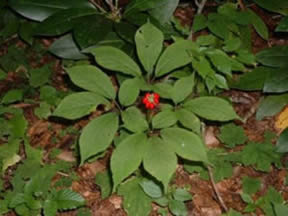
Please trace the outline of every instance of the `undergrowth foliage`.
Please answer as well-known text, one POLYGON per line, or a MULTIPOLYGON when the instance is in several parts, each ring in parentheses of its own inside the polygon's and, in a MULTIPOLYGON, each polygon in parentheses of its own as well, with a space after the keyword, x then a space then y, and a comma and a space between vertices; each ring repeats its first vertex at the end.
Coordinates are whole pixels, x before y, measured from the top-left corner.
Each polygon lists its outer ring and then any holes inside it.
POLYGON ((98 66, 87 64, 74 66, 66 70, 72 82, 86 91, 70 94, 62 100, 52 115, 72 120, 80 118, 90 113, 100 104, 105 105, 105 113, 89 122, 82 131, 79 140, 81 164, 91 158, 100 154, 110 146, 115 138, 120 137, 121 141, 115 146, 110 163, 113 181, 113 191, 116 191, 118 185, 137 170, 142 163, 145 171, 162 183, 165 191, 167 191, 170 180, 177 167, 177 157, 192 161, 199 161, 208 166, 209 162, 201 134, 201 122, 199 117, 216 121, 228 121, 238 118, 230 103, 224 99, 214 96, 207 96, 197 97, 194 90, 198 76, 197 72, 193 71, 191 67, 187 67, 191 71, 186 75, 179 78, 173 77, 173 71, 192 63, 193 58, 201 57, 201 52, 198 45, 189 40, 179 39, 162 51, 164 37, 161 31, 149 22, 137 29, 135 36, 137 54, 141 65, 119 49, 106 45, 86 50, 94 56, 98 66), (117 92, 110 79, 99 67, 127 75, 125 79, 121 80, 117 92), (145 103, 145 108, 141 102, 145 103))

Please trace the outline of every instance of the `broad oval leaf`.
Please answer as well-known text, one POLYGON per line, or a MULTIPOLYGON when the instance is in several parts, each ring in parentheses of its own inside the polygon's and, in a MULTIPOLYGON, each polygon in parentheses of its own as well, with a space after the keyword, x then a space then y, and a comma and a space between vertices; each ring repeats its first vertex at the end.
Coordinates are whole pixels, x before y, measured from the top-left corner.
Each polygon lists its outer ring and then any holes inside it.
POLYGON ((66 69, 70 78, 74 84, 82 88, 96 93, 100 95, 110 99, 114 99, 116 97, 116 93, 112 83, 110 79, 106 74, 96 67, 91 65, 79 65, 66 69))
POLYGON ((274 93, 280 93, 287 92, 288 90, 288 84, 287 86, 288 78, 288 67, 286 68, 282 68, 271 70, 270 73, 265 82, 264 85, 263 91, 265 92, 274 93))
POLYGON ((200 161, 205 163, 209 163, 207 156, 206 150, 204 144, 199 136, 194 133, 184 129, 178 128, 169 128, 161 130, 161 136, 165 142, 169 145, 169 148, 176 152, 176 154, 185 159, 187 159, 193 161, 200 161))
POLYGON ((113 189, 115 192, 116 187, 126 178, 134 172, 140 165, 142 161, 145 150, 147 147, 147 138, 145 134, 144 133, 140 133, 138 134, 130 135, 120 143, 114 151, 111 158, 111 166, 113 181, 113 189))
POLYGON ((144 25, 140 27, 137 31, 135 35, 135 39, 137 51, 138 56, 142 64, 146 71, 150 74, 152 74, 154 67, 155 64, 162 50, 164 38, 164 36, 162 32, 149 22, 144 25), (153 35, 153 37, 150 36, 153 35))
POLYGON ((110 70, 115 71, 122 72, 122 73, 134 76, 139 76, 141 75, 141 71, 137 64, 125 53, 119 49, 109 46, 102 46, 100 47, 92 48, 87 51, 91 53, 94 55, 94 56, 97 63, 103 67, 110 70))
POLYGON ((152 124, 153 128, 157 129, 162 128, 166 128, 171 126, 177 123, 177 118, 175 112, 170 110, 165 110, 158 113, 154 116, 152 120, 152 124))
POLYGON ((219 121, 227 121, 235 119, 238 119, 239 117, 235 112, 231 104, 227 101, 221 98, 212 96, 205 96, 203 97, 199 97, 195 99, 193 99, 185 103, 184 106, 187 109, 191 111, 197 115, 203 118, 208 120, 219 121))
POLYGON ((177 164, 177 158, 174 152, 170 150, 168 144, 158 137, 152 137, 148 139, 148 145, 146 153, 143 159, 144 169, 154 177, 158 180, 163 183, 165 191, 167 192, 168 186, 169 181, 170 181, 173 174, 176 170, 177 164))
POLYGON ((89 114, 96 109, 98 105, 103 104, 108 104, 109 102, 103 97, 94 93, 90 92, 82 92, 78 93, 74 93, 67 96, 62 100, 55 110, 53 114, 53 116, 62 117, 67 119, 74 120, 82 117, 89 114))
POLYGON ((172 94, 172 98, 175 104, 181 102, 192 93, 194 85, 194 75, 189 75, 191 76, 181 78, 174 83, 172 94))
POLYGON ((97 13, 97 10, 96 10, 92 8, 68 8, 70 9, 61 10, 50 16, 46 19, 39 25, 37 27, 34 31, 34 34, 38 35, 53 36, 62 34, 72 29, 75 21, 76 20, 82 17, 88 16, 97 13))
POLYGON ((200 134, 201 123, 199 119, 195 114, 190 111, 184 108, 176 110, 176 115, 178 119, 179 122, 185 127, 189 129, 190 129, 198 134, 200 134))
POLYGON ((274 47, 265 49, 262 51, 256 54, 256 60, 262 64, 266 66, 277 67, 287 67, 288 65, 288 60, 287 62, 288 56, 288 46, 276 46, 274 47))
POLYGON ((85 126, 80 137, 79 141, 81 161, 81 165, 90 157, 102 152, 106 149, 108 148, 112 141, 118 128, 118 117, 116 113, 108 113, 96 118, 89 122, 89 124, 85 126))
POLYGON ((59 210, 63 210, 74 209, 78 207, 82 206, 85 204, 85 200, 79 193, 75 192, 70 189, 63 189, 54 193, 54 195, 52 199, 53 202, 54 200, 57 204, 57 209, 59 210))
POLYGON ((73 30, 73 35, 75 40, 81 49, 87 48, 91 46, 99 45, 104 44, 119 44, 124 42, 114 33, 113 32, 113 21, 107 18, 104 15, 94 14, 93 15, 81 17, 74 21, 73 30), (83 23, 85 23, 85 28, 83 28, 83 23))
POLYGON ((172 71, 177 68, 181 67, 187 64, 191 61, 191 50, 196 49, 195 45, 192 41, 188 40, 181 40, 179 41, 178 41, 166 48, 162 55, 160 57, 158 62, 156 66, 156 70, 155 72, 157 77, 164 75, 172 71))
POLYGON ((156 84, 152 86, 152 90, 160 95, 161 99, 162 98, 170 99, 172 95, 173 87, 172 85, 164 82, 159 82, 161 83, 156 83, 156 84))
POLYGON ((288 32, 288 16, 287 16, 283 18, 278 25, 275 31, 278 32, 288 32))
POLYGON ((53 43, 49 48, 49 51, 53 54, 61 58, 67 59, 78 60, 83 59, 87 59, 88 57, 82 53, 80 51, 73 38, 71 34, 67 34, 55 41, 53 43))
POLYGON ((164 25, 168 23, 173 15, 173 14, 179 3, 179 0, 164 0, 157 2, 153 9, 149 10, 149 14, 157 20, 160 24, 164 25))
POLYGON ((57 11, 69 8, 93 8, 92 4, 88 1, 84 0, 48 0, 50 1, 44 0, 41 1, 37 0, 10 0, 9 2, 9 6, 24 17, 37 21, 42 21, 57 11))
POLYGON ((159 198, 163 196, 163 194, 162 189, 160 184, 154 180, 154 181, 147 179, 143 179, 140 183, 140 185, 145 193, 150 197, 156 199, 154 198, 159 198))
POLYGON ((134 103, 139 95, 140 91, 139 86, 137 79, 126 79, 121 85, 118 94, 120 104, 124 106, 128 106, 134 103))
POLYGON ((248 12, 251 18, 251 20, 252 24, 256 31, 263 39, 268 40, 269 36, 268 28, 267 27, 265 23, 255 12, 250 9, 248 9, 248 12))
POLYGON ((131 108, 128 108, 124 111, 121 113, 122 119, 124 123, 124 127, 130 131, 135 132, 142 132, 148 129, 148 124, 144 116, 138 108, 134 107, 129 107, 131 108))
POLYGON ((288 152, 288 128, 286 128, 280 135, 277 141, 276 148, 277 152, 285 153, 288 152))

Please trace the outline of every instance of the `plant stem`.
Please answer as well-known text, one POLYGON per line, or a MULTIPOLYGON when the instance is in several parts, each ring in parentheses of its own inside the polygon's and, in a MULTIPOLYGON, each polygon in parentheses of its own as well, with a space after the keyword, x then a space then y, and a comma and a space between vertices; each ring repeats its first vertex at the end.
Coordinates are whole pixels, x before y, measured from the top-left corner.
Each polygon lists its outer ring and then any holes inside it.
MULTIPOLYGON (((198 8, 197 10, 197 14, 201 14, 204 8, 207 1, 208 0, 201 0, 201 2, 198 1, 200 0, 195 0, 195 4, 196 4, 198 8)), ((187 40, 193 40, 193 33, 192 26, 189 34, 187 38, 187 40)))
POLYGON ((214 191, 218 200, 219 201, 221 206, 224 210, 226 212, 228 212, 228 209, 223 200, 216 186, 214 179, 212 170, 211 166, 207 166, 210 180, 214 191))

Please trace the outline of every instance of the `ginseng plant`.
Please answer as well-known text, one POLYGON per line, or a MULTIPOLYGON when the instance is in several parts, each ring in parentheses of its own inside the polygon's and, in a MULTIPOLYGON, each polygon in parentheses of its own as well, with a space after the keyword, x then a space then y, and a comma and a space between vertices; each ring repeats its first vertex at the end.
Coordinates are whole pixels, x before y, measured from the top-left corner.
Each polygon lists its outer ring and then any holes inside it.
POLYGON ((76 120, 88 115, 97 109, 98 105, 104 105, 105 109, 103 114, 91 120, 83 129, 79 139, 80 159, 80 165, 89 160, 105 153, 109 146, 114 143, 114 149, 110 161, 110 165, 113 182, 113 192, 121 182, 134 174, 139 168, 144 170, 161 182, 165 192, 177 165, 178 157, 191 161, 202 162, 206 165, 210 165, 201 133, 201 120, 206 119, 214 121, 228 121, 238 117, 229 102, 217 96, 196 96, 195 87, 197 72, 192 69, 191 60, 201 53, 198 45, 190 40, 178 39, 162 51, 164 39, 163 33, 150 23, 148 22, 137 30, 135 37, 137 56, 134 60, 120 49, 109 46, 100 46, 88 49, 87 52, 95 57, 97 66, 89 64, 77 65, 66 69, 71 81, 77 86, 83 89, 83 91, 70 94, 63 99, 53 113, 54 116, 72 120, 76 120), (107 72, 116 72, 117 84, 112 82, 107 72), (181 73, 181 68, 186 67, 191 69, 186 73, 181 73))

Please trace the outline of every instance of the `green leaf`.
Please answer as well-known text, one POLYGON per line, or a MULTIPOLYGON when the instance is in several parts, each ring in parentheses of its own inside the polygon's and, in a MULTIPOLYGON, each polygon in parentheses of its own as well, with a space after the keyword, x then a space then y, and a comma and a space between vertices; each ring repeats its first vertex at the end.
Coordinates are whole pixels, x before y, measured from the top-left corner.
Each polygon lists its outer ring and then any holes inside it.
POLYGON ((13 102, 21 101, 23 98, 23 90, 19 89, 11 89, 13 90, 9 90, 3 97, 1 103, 6 104, 15 103, 13 102))
POLYGON ((78 93, 74 93, 67 96, 62 100, 53 113, 53 116, 63 117, 64 118, 72 120, 77 119, 89 114, 94 111, 95 111, 98 105, 103 104, 109 104, 109 103, 106 99, 99 95, 91 92, 82 92, 78 93))
POLYGON ((277 152, 285 153, 288 152, 288 128, 286 128, 280 135, 277 141, 276 146, 277 152))
POLYGON ((21 162, 21 157, 17 154, 15 154, 11 157, 7 157, 2 160, 2 173, 4 173, 8 167, 12 166, 19 162, 20 160, 21 162))
POLYGON ((120 88, 118 94, 119 101, 121 105, 126 106, 132 105, 136 101, 138 97, 140 92, 138 79, 134 78, 135 79, 126 79, 120 86, 120 88))
POLYGON ((97 12, 98 11, 93 8, 70 8, 62 10, 61 10, 55 13, 51 16, 50 16, 43 21, 41 23, 35 30, 34 34, 39 35, 52 36, 64 34, 73 28, 73 25, 77 19, 91 15, 97 13, 97 12))
POLYGON ((49 65, 45 65, 45 66, 36 69, 32 69, 29 71, 30 75, 29 82, 32 87, 36 88, 41 86, 48 82, 51 75, 51 70, 49 65))
POLYGON ((177 188, 176 191, 173 192, 173 198, 176 200, 181 201, 183 202, 188 201, 192 199, 192 196, 190 192, 185 189, 181 188, 177 188))
POLYGON ((127 181, 119 187, 118 192, 118 194, 124 197, 123 206, 128 215, 139 216, 148 216, 152 209, 151 202, 151 198, 146 195, 142 189, 140 185, 141 179, 137 178, 134 178, 127 181))
POLYGON ((256 31, 263 39, 268 40, 269 36, 268 28, 267 27, 265 23, 255 12, 250 9, 248 9, 248 12, 251 18, 251 20, 252 24, 256 31))
POLYGON ((113 113, 108 113, 96 118, 89 122, 89 124, 85 126, 80 137, 79 144, 80 148, 81 164, 83 164, 85 160, 92 156, 102 152, 103 151, 110 145, 113 139, 118 128, 118 118, 117 114, 113 113))
POLYGON ((156 84, 152 86, 152 90, 160 95, 160 98, 163 98, 170 99, 172 94, 173 88, 173 86, 171 84, 163 82, 159 82, 161 83, 156 83, 156 84))
POLYGON ((261 181, 258 179, 245 176, 242 181, 243 181, 243 192, 246 194, 250 194, 250 195, 255 193, 260 189, 261 185, 261 181))
POLYGON ((163 194, 161 186, 154 181, 146 179, 145 179, 140 182, 140 185, 145 193, 150 197, 153 198, 159 198, 163 196, 163 194))
POLYGON ((81 53, 73 38, 71 34, 66 34, 57 40, 53 42, 53 44, 49 47, 49 51, 53 54, 61 58, 68 59, 76 60, 83 59, 87 59, 87 56, 81 53))
POLYGON ((237 55, 236 60, 240 62, 248 65, 252 65, 256 63, 255 55, 247 50, 239 50, 238 52, 237 50, 237 55))
POLYGON ((145 70, 150 74, 152 74, 154 67, 155 64, 162 50, 164 38, 163 33, 153 25, 149 22, 137 30, 137 31, 135 35, 135 39, 137 51, 138 56, 145 70), (150 36, 153 35, 153 37, 150 36))
POLYGON ((35 108, 34 112, 37 117, 41 119, 47 119, 51 114, 51 105, 45 102, 41 102, 39 107, 35 108))
POLYGON ((0 81, 5 80, 7 76, 7 75, 1 68, 0 70, 0 81))
POLYGON ((74 209, 78 207, 83 206, 85 202, 85 200, 81 195, 76 192, 75 192, 70 189, 63 189, 54 193, 54 195, 52 199, 52 201, 56 202, 57 206, 57 209, 62 210, 74 209))
POLYGON ((246 145, 241 153, 242 157, 242 161, 245 166, 251 165, 255 166, 256 170, 264 171, 265 172, 269 172, 271 167, 271 163, 275 163, 274 164, 279 167, 281 165, 280 158, 281 160, 281 156, 280 154, 275 152, 275 146, 274 146, 268 141, 267 141, 263 143, 255 143, 251 142, 246 145), (253 155, 253 157, 250 156, 253 155))
POLYGON ((191 41, 189 40, 180 40, 167 47, 163 53, 160 57, 158 63, 157 62, 155 73, 157 77, 159 77, 168 73, 172 71, 177 68, 181 67, 187 64, 191 61, 190 53, 193 48, 194 50, 196 45, 191 41))
POLYGON ((214 49, 216 50, 208 51, 207 54, 215 67, 221 72, 228 75, 231 75, 232 65, 232 63, 229 56, 224 52, 218 49, 214 49))
POLYGON ((227 121, 239 118, 237 114, 235 112, 231 104, 227 101, 221 98, 212 96, 206 96, 202 97, 199 97, 195 99, 190 100, 184 104, 184 107, 197 115, 201 117, 209 120, 220 121, 227 121))
POLYGON ((220 14, 216 13, 209 13, 208 18, 208 20, 207 25, 210 31, 217 36, 223 39, 228 39, 229 35, 230 32, 228 27, 229 23, 226 17, 220 14))
POLYGON ((271 70, 270 73, 265 82, 264 85, 263 91, 266 93, 281 93, 286 92, 288 91, 288 87, 287 83, 288 79, 288 72, 287 74, 288 66, 287 68, 283 68, 271 70))
POLYGON ((217 41, 217 39, 214 35, 210 34, 212 35, 202 35, 198 37, 197 36, 196 43, 200 46, 208 46, 215 45, 217 41))
POLYGON ((23 138, 25 136, 26 130, 28 126, 28 123, 24 116, 25 115, 17 114, 10 119, 7 126, 9 127, 11 137, 16 138, 23 138))
POLYGON ((177 163, 177 158, 174 152, 170 150, 169 146, 163 140, 158 137, 151 137, 148 141, 148 145, 146 154, 144 156, 143 162, 145 170, 158 180, 163 183, 165 191, 167 191, 168 184, 172 176, 176 169, 177 163), (161 155, 161 157, 158 156, 161 155))
POLYGON ((90 65, 79 65, 66 69, 68 73, 70 78, 74 84, 82 88, 96 93, 107 98, 111 99, 115 99, 116 95, 115 90, 111 81, 109 77, 97 67, 90 65))
POLYGON ((100 185, 101 191, 101 198, 103 199, 107 199, 105 198, 109 197, 112 192, 113 183, 112 180, 111 173, 108 171, 103 171, 105 172, 101 172, 97 173, 95 178, 95 182, 99 187, 100 185))
POLYGON ((269 11, 272 11, 284 14, 288 14, 287 13, 288 4, 287 1, 283 0, 265 1, 267 0, 254 0, 259 6, 264 8, 265 9, 269 11))
POLYGON ((220 138, 221 142, 225 144, 227 147, 232 148, 236 146, 237 145, 243 144, 246 142, 247 138, 244 131, 243 127, 239 126, 234 125, 236 124, 231 123, 225 125, 220 128, 220 134, 218 137, 220 138))
POLYGON ((129 136, 120 143, 114 151, 111 158, 111 166, 113 181, 113 192, 121 182, 135 171, 140 165, 145 154, 147 146, 147 138, 145 134, 141 133, 137 134, 136 134, 129 136))
POLYGON ((235 51, 239 49, 242 43, 240 38, 236 37, 234 38, 230 38, 224 41, 225 45, 223 48, 223 50, 227 52, 231 52, 235 51))
POLYGON ((138 108, 133 106, 133 107, 128 108, 120 114, 124 123, 124 127, 130 131, 135 132, 142 132, 147 130, 148 128, 148 124, 145 118, 145 117, 138 108))
POLYGON ((264 86, 264 84, 272 69, 267 67, 257 67, 257 68, 251 71, 252 72, 247 72, 241 76, 239 80, 235 82, 230 84, 230 87, 243 90, 251 91, 258 90, 262 90, 264 86))
POLYGON ((135 61, 131 59, 128 55, 119 49, 109 46, 100 46, 102 47, 98 47, 89 49, 89 52, 93 54, 98 64, 107 69, 114 71, 122 72, 122 73, 134 76, 139 76, 141 75, 141 71, 139 67, 135 62, 135 61))
POLYGON ((38 25, 38 23, 29 21, 21 23, 21 25, 19 31, 19 35, 23 41, 24 41, 30 45, 34 44, 33 43, 34 37, 33 38, 35 29, 38 25))
POLYGON ((115 24, 113 26, 117 34, 124 40, 129 43, 134 44, 134 37, 137 30, 137 27, 134 25, 130 23, 126 22, 121 22, 117 23, 113 23, 115 24))
POLYGON ((191 58, 193 68, 195 69, 200 76, 204 79, 208 76, 211 76, 215 74, 215 72, 212 68, 210 63, 204 56, 200 56, 197 60, 193 58, 192 60, 191 58))
POLYGON ((201 30, 206 28, 207 26, 207 18, 202 14, 198 14, 196 15, 195 16, 193 22, 192 29, 194 33, 195 33, 201 30))
POLYGON ((223 214, 222 216, 244 216, 242 214, 238 212, 233 209, 229 209, 229 213, 228 211, 227 214, 223 214))
POLYGON ((288 46, 273 46, 275 47, 265 49, 261 51, 256 54, 256 60, 262 64, 266 66, 277 67, 284 67, 288 66, 288 61, 287 63, 288 55, 288 46))
POLYGON ((283 198, 280 192, 277 191, 277 190, 270 186, 264 197, 261 197, 261 198, 257 200, 256 204, 258 204, 258 206, 264 210, 265 215, 274 215, 274 212, 273 205, 278 204, 283 204, 283 198))
POLYGON ((241 193, 241 197, 244 202, 249 204, 253 204, 254 202, 250 195, 249 194, 241 193))
POLYGON ((195 82, 194 79, 194 75, 189 75, 191 76, 181 78, 175 82, 175 83, 173 87, 172 94, 172 98, 175 104, 176 104, 183 101, 185 99, 192 93, 194 86, 195 82))
POLYGON ((46 199, 43 206, 43 211, 45 216, 55 216, 57 213, 57 203, 54 201, 52 201, 48 199, 46 199))
POLYGON ((265 117, 269 116, 273 116, 280 112, 287 104, 288 102, 288 94, 284 94, 280 95, 270 95, 266 97, 262 100, 261 101, 257 110, 256 117, 257 120, 261 120, 265 117))
POLYGON ((275 30, 277 32, 288 32, 288 16, 287 16, 283 18, 280 22, 275 30))
POLYGON ((92 3, 91 5, 88 1, 82 0, 65 0, 61 1, 55 0, 44 0, 40 2, 37 0, 10 0, 9 2, 9 6, 24 17, 37 21, 42 21, 54 13, 61 10, 74 7, 77 8, 93 8, 92 3))
POLYGON ((152 122, 152 126, 154 129, 158 129, 165 128, 169 127, 177 123, 177 118, 175 112, 170 110, 165 110, 158 113, 153 117, 152 122))
POLYGON ((102 15, 97 14, 93 14, 95 15, 92 15, 81 17, 74 21, 73 30, 73 35, 77 44, 78 46, 79 44, 80 49, 88 48, 94 46, 98 46, 102 44, 104 45, 113 44, 117 44, 121 43, 122 45, 123 41, 118 36, 116 33, 113 33, 113 21, 109 19, 102 15), (83 23, 85 23, 86 28, 83 28, 83 23))
POLYGON ((164 0, 148 0, 144 1, 140 0, 131 0, 127 6, 126 5, 124 16, 132 15, 136 15, 134 13, 141 11, 144 11, 148 9, 154 8, 157 2, 160 2, 164 0))
POLYGON ((184 202, 176 200, 170 200, 169 203, 169 210, 174 214, 172 215, 179 216, 187 216, 188 214, 187 208, 186 207, 184 203, 184 202))
POLYGON ((276 215, 277 216, 286 216, 288 211, 288 206, 283 204, 274 204, 274 208, 276 215))
POLYGON ((209 163, 207 158, 207 154, 205 148, 205 147, 200 137, 194 133, 184 129, 178 128, 169 128, 161 130, 161 137, 162 137, 164 141, 169 147, 172 151, 176 152, 176 154, 185 159, 187 159, 193 161, 199 161, 207 163, 209 163))
POLYGON ((164 24, 169 23, 170 20, 179 3, 179 0, 163 0, 161 1, 157 1, 153 9, 149 10, 149 14, 156 19, 159 23, 163 25, 164 24))
POLYGON ((195 115, 190 111, 184 108, 176 110, 176 114, 177 118, 182 125, 187 128, 192 130, 194 132, 198 134, 200 134, 201 123, 198 117, 195 115))

